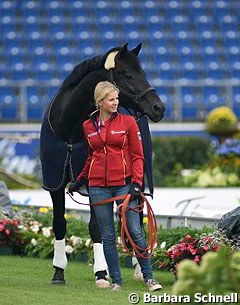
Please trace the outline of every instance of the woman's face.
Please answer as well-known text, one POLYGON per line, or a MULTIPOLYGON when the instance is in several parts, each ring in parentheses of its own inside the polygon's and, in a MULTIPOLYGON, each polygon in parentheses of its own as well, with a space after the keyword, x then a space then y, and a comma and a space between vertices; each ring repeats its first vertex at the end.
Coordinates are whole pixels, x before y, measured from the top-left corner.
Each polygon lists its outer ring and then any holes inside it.
POLYGON ((108 93, 104 99, 100 102, 100 111, 103 111, 109 114, 115 113, 117 110, 119 102, 118 95, 117 91, 113 91, 109 93, 108 93))

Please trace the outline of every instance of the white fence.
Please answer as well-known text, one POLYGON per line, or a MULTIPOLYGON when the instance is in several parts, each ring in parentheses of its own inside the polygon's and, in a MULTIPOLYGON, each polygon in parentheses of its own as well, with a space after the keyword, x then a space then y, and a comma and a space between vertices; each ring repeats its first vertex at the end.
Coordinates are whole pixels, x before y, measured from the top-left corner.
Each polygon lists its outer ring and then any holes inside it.
MULTIPOLYGON (((204 226, 215 227, 219 219, 226 213, 239 206, 240 194, 239 188, 156 188, 155 191, 153 200, 149 200, 155 215, 156 215, 158 225, 162 225, 165 228, 182 226, 200 228, 204 226)), ((49 192, 42 190, 9 190, 9 195, 13 205, 24 207, 52 207, 52 204, 49 192)), ((72 201, 70 197, 66 195, 66 209, 70 212, 87 221, 90 219, 89 206, 81 205, 72 201)), ((75 194, 74 199, 83 203, 88 203, 88 197, 85 197, 75 194)))

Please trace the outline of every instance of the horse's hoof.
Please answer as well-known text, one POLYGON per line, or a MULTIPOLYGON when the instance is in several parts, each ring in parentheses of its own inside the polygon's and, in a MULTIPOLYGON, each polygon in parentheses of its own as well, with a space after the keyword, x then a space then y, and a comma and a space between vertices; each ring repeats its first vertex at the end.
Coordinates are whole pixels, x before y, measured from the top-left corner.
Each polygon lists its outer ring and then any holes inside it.
POLYGON ((51 284, 56 285, 65 285, 66 283, 65 279, 64 278, 64 269, 63 269, 56 267, 55 268, 55 272, 53 277, 51 281, 51 284))

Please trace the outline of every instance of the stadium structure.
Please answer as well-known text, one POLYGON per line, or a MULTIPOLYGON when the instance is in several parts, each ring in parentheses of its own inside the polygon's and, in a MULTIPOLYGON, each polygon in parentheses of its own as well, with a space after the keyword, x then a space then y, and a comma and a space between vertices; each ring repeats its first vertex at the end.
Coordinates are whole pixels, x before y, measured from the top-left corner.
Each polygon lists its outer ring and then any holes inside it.
POLYGON ((165 122, 202 122, 210 110, 221 105, 226 105, 232 108, 236 115, 240 116, 240 4, 239 0, 117 0, 97 0, 93 1, 65 0, 2 0, 0 6, 0 122, 40 122, 47 105, 63 80, 77 63, 86 59, 105 52, 112 47, 120 46, 127 42, 133 47, 142 41, 143 46, 139 58, 150 82, 155 88, 166 105, 165 122))

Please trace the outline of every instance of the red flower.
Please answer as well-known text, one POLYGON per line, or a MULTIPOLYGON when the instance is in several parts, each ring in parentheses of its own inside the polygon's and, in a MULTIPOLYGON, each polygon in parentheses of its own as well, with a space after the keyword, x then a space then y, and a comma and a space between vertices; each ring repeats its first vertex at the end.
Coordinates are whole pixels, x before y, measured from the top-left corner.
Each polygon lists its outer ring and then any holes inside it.
POLYGON ((9 235, 11 234, 11 231, 8 229, 6 229, 5 232, 8 236, 9 235))
POLYGON ((19 245, 22 243, 22 239, 18 225, 19 225, 19 221, 16 219, 7 219, 3 218, 5 219, 0 219, 0 244, 3 245, 9 245, 14 246, 19 245))
POLYGON ((199 256, 195 256, 194 260, 197 264, 198 262, 199 264, 200 260, 199 256))

